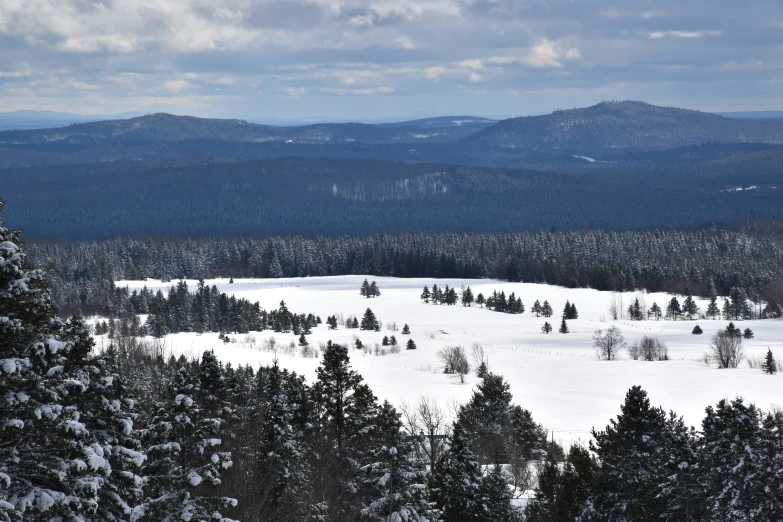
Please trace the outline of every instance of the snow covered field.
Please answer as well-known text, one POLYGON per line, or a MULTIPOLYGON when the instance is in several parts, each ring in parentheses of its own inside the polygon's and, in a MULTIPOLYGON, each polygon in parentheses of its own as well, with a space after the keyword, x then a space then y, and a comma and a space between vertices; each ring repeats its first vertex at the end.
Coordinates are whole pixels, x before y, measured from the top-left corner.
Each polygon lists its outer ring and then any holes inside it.
MULTIPOLYGON (((365 345, 379 343, 384 335, 395 335, 402 346, 401 353, 382 356, 366 355, 360 350, 351 350, 352 363, 379 397, 397 404, 416 401, 422 395, 438 400, 445 409, 452 400, 465 402, 478 378, 472 373, 465 383, 442 373, 436 352, 446 345, 462 344, 469 355, 472 343, 481 343, 489 358, 489 370, 503 375, 511 386, 515 402, 532 411, 535 420, 553 431, 555 438, 567 442, 588 439, 590 427, 603 428, 616 414, 628 388, 638 384, 648 391, 652 403, 682 415, 688 423, 699 427, 705 406, 740 395, 764 409, 783 404, 783 375, 769 376, 743 362, 737 370, 722 370, 706 366, 701 360, 713 332, 725 327, 728 321, 701 319, 694 321, 610 321, 608 309, 612 294, 593 290, 485 280, 406 279, 367 277, 376 281, 383 295, 370 300, 358 295, 364 275, 266 280, 208 280, 222 291, 259 303, 267 310, 276 308, 282 299, 292 312, 319 314, 323 320, 334 314, 361 316, 369 306, 384 325, 381 333, 342 328, 332 332, 320 324, 307 339, 313 345, 331 340, 352 345, 357 335, 365 345), (424 285, 470 286, 474 294, 488 296, 493 290, 513 292, 523 300, 526 310, 519 316, 473 307, 424 304, 419 297, 424 285), (667 343, 671 360, 663 362, 632 361, 624 351, 618 361, 598 361, 591 343, 594 330, 607 328, 616 323, 629 344, 645 335, 654 335, 667 343), (580 318, 568 322, 571 334, 556 333, 566 299, 576 304, 580 318), (555 313, 550 319, 536 318, 529 312, 534 300, 548 300, 555 313), (400 330, 405 322, 411 327, 411 336, 386 330, 390 322, 396 322, 400 330), (545 336, 540 329, 547 319, 553 326, 554 332, 545 336), (413 337, 418 350, 405 351, 404 342, 413 337), (704 329, 704 335, 691 335, 696 323, 704 329)), ((296 335, 265 332, 231 335, 236 342, 224 344, 215 333, 199 335, 191 333, 169 335, 164 341, 171 352, 199 356, 204 349, 213 348, 221 360, 235 364, 269 364, 276 356, 281 364, 313 380, 320 359, 286 355, 279 349, 298 339, 296 335), (262 350, 265 338, 276 337, 277 353, 262 350)), ((744 341, 745 356, 761 357, 769 346, 777 357, 783 357, 783 322, 774 320, 740 321, 736 326, 753 329, 756 338, 744 341)), ((167 290, 173 283, 150 281, 117 281, 118 286, 167 290)), ((647 307, 656 301, 664 310, 671 296, 664 294, 644 294, 647 307)), ((622 294, 623 307, 630 305, 638 293, 622 294)), ((699 300, 700 311, 705 311, 707 303, 699 300)), ((197 281, 187 281, 194 290, 197 281)))

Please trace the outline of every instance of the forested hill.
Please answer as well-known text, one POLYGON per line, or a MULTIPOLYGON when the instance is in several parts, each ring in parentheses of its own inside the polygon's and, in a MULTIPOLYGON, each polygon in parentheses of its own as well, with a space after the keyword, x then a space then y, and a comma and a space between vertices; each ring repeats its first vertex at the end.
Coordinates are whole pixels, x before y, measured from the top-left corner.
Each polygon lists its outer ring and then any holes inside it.
POLYGON ((591 107, 556 111, 549 115, 507 119, 464 139, 466 143, 498 147, 533 149, 557 149, 590 154, 609 149, 632 149, 661 150, 713 142, 733 143, 738 142, 783 143, 783 127, 771 121, 729 118, 691 110, 662 107, 634 101, 604 102, 591 107))
POLYGON ((254 124, 243 120, 227 119, 209 119, 159 113, 127 119, 112 120, 74 124, 63 128, 11 131, 0 132, 0 146, 22 146, 50 144, 93 146, 175 142, 201 140, 260 143, 269 142, 289 142, 317 144, 330 143, 388 143, 456 140, 493 124, 494 120, 465 116, 435 118, 388 124, 338 123, 324 123, 294 126, 277 126, 254 124))
POLYGON ((7 217, 35 238, 93 239, 124 235, 222 236, 239 234, 268 235, 302 234, 307 235, 373 234, 383 230, 487 232, 508 232, 549 229, 680 227, 739 220, 776 219, 783 217, 783 172, 779 168, 781 154, 775 149, 712 163, 682 164, 678 167, 627 167, 612 165, 578 173, 564 173, 468 167, 433 163, 405 164, 392 162, 297 158, 234 162, 194 161, 167 163, 129 162, 1 170, 7 217))

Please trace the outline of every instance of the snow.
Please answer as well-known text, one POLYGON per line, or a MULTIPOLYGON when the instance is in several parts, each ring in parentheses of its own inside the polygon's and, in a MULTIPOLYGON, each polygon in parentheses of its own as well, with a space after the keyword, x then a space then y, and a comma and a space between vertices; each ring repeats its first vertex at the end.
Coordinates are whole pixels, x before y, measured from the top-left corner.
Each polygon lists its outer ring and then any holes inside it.
MULTIPOLYGON (((357 335, 365 345, 379 344, 384 335, 395 335, 401 345, 413 337, 418 349, 379 357, 351 349, 351 362, 380 400, 387 399, 395 405, 414 402, 424 395, 437 401, 446 411, 451 401, 467 402, 478 379, 472 372, 464 385, 442 373, 436 352, 446 345, 462 344, 469 354, 473 343, 481 343, 488 357, 490 371, 503 375, 509 383, 516 403, 531 411, 535 419, 564 441, 588 440, 590 428, 603 429, 618 413, 626 392, 632 385, 641 385, 649 394, 652 403, 682 415, 687 423, 699 427, 706 406, 740 395, 764 410, 783 403, 783 375, 768 376, 744 363, 736 370, 718 370, 701 362, 713 332, 725 327, 728 321, 701 319, 693 321, 611 321, 608 309, 611 298, 616 298, 625 310, 637 295, 649 307, 654 301, 665 310, 670 294, 613 293, 526 283, 511 283, 493 280, 405 279, 364 276, 263 279, 207 280, 224 292, 259 303, 267 310, 276 308, 283 299, 292 312, 317 314, 324 320, 334 314, 361 316, 369 306, 385 326, 380 333, 340 327, 334 332, 319 324, 307 338, 313 348, 329 340, 352 345, 357 335), (434 284, 459 288, 463 284, 486 296, 496 290, 521 297, 527 310, 521 315, 504 314, 474 307, 424 304, 419 297, 424 286, 434 284), (658 337, 667 344, 671 360, 662 362, 633 361, 623 352, 619 361, 598 361, 592 345, 593 331, 618 325, 629 345, 646 334, 658 337), (556 334, 565 300, 576 303, 580 319, 567 321, 572 334, 556 334), (535 299, 549 301, 556 314, 549 318, 535 318, 529 311, 535 299), (383 295, 368 300, 358 294, 363 279, 375 280, 383 295), (387 330, 389 323, 410 324, 411 336, 387 330), (544 336, 540 329, 547 320, 556 331, 544 336), (703 335, 690 334, 696 323, 705 331, 703 335)), ((268 366, 273 360, 313 381, 320 359, 294 355, 287 355, 283 349, 298 336, 267 331, 228 335, 233 341, 225 344, 214 334, 179 333, 167 336, 164 343, 169 351, 196 357, 211 348, 223 362, 268 366), (276 338, 277 352, 264 351, 263 344, 270 336, 276 338)), ((769 347, 777 357, 783 357, 783 321, 759 320, 736 323, 743 329, 750 326, 756 337, 743 343, 747 357, 761 357, 769 347)), ((172 284, 149 280, 118 282, 118 286, 167 290, 172 284)), ((697 300, 702 313, 708 302, 697 300)), ((189 288, 195 289, 197 281, 188 281, 189 288)))

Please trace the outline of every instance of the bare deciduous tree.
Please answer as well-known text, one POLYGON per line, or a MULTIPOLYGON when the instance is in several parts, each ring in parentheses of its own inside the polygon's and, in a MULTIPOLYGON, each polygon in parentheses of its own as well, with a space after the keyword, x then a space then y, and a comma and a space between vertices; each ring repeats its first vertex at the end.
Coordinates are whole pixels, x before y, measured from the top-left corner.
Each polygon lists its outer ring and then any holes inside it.
POLYGON ((596 349, 597 356, 602 359, 609 360, 614 360, 621 349, 625 347, 625 340, 619 328, 612 326, 604 333, 600 329, 595 331, 593 338, 593 345, 596 349))
POLYGON ((464 347, 460 345, 454 346, 447 346, 438 351, 437 355, 444 366, 444 373, 459 376, 460 382, 464 384, 466 375, 470 372, 470 364, 466 355, 464 347))
POLYGON ((711 339, 709 346, 709 354, 711 358, 715 360, 719 368, 737 368, 743 357, 742 337, 728 334, 725 330, 719 330, 711 339))
POLYGON ((437 402, 422 395, 414 405, 403 403, 400 408, 404 428, 415 443, 415 447, 419 457, 426 463, 430 465, 438 460, 444 449, 445 440, 441 436, 449 432, 450 428, 446 419, 446 415, 437 402))
POLYGON ((668 360, 668 348, 666 344, 657 338, 645 336, 642 339, 635 342, 628 347, 629 356, 634 360, 655 361, 661 361, 668 360))

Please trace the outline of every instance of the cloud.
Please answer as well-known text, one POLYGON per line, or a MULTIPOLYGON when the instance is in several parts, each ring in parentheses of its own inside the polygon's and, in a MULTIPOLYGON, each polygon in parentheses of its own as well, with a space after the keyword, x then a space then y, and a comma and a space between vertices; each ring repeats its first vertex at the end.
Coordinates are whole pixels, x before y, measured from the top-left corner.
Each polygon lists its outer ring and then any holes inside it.
POLYGON ((708 36, 718 36, 722 33, 720 31, 712 30, 689 31, 671 30, 669 31, 654 31, 649 34, 650 39, 676 38, 687 39, 699 39, 708 36))
POLYGON ((383 94, 389 94, 394 92, 394 88, 387 86, 380 86, 382 87, 368 88, 358 88, 356 89, 324 87, 318 90, 323 93, 333 94, 341 96, 354 95, 359 95, 363 96, 383 94))
POLYGON ((169 91, 174 93, 178 93, 187 88, 191 86, 191 83, 185 80, 169 80, 164 83, 165 89, 169 91))

